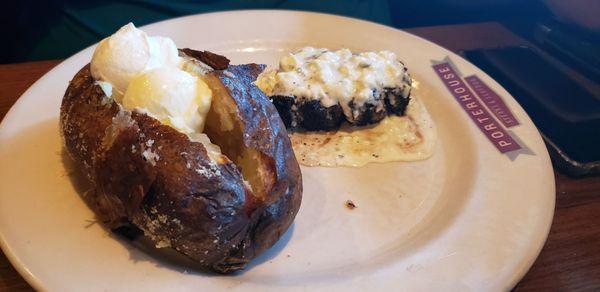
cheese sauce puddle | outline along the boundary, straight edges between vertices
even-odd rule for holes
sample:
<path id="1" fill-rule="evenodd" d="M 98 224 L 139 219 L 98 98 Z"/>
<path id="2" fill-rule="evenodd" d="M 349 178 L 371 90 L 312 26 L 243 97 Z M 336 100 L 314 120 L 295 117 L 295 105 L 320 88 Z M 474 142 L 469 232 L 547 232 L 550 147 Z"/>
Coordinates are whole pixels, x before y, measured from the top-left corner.
<path id="1" fill-rule="evenodd" d="M 322 166 L 333 167 L 337 166 L 358 167 L 374 162 L 380 163 L 398 161 L 414 161 L 428 159 L 434 152 L 437 136 L 435 126 L 424 106 L 417 96 L 412 96 L 404 116 L 390 115 L 377 124 L 358 128 L 345 124 L 336 132 L 295 132 L 290 136 L 295 154 L 299 163 L 308 166 Z"/>

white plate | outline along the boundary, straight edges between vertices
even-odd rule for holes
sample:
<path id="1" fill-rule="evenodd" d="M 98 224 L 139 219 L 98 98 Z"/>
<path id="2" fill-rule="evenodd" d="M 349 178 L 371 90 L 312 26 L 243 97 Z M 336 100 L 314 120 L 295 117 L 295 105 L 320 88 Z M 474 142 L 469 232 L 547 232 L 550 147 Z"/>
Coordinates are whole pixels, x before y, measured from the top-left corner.
<path id="1" fill-rule="evenodd" d="M 63 62 L 40 79 L 17 101 L 0 126 L 0 237 L 3 250 L 20 273 L 38 290 L 65 291 L 238 290 L 322 290 L 363 291 L 367 289 L 436 290 L 503 290 L 513 287 L 532 264 L 545 241 L 553 215 L 555 194 L 553 173 L 546 149 L 536 129 L 524 111 L 505 90 L 480 70 L 449 51 L 422 39 L 395 29 L 359 20 L 321 14 L 284 11 L 241 11 L 198 15 L 170 20 L 143 27 L 152 35 L 170 36 L 179 46 L 204 49 L 227 55 L 234 63 L 261 62 L 273 65 L 284 52 L 305 45 L 362 50 L 393 50 L 405 61 L 412 73 L 421 83 L 421 96 L 438 126 L 439 142 L 435 155 L 429 160 L 411 163 L 374 164 L 363 168 L 302 168 L 305 188 L 302 206 L 293 226 L 273 249 L 258 259 L 246 272 L 231 276 L 217 276 L 188 271 L 150 256 L 115 238 L 93 221 L 94 216 L 77 193 L 63 165 L 57 117 L 61 98 L 71 77 L 90 59 L 93 48 L 88 48 Z M 432 70 L 431 61 L 449 57 L 463 74 L 476 74 L 500 94 L 522 125 L 510 129 L 531 151 L 512 160 L 498 152 L 469 119 Z M 359 207 L 350 211 L 343 204 L 349 198 Z"/>

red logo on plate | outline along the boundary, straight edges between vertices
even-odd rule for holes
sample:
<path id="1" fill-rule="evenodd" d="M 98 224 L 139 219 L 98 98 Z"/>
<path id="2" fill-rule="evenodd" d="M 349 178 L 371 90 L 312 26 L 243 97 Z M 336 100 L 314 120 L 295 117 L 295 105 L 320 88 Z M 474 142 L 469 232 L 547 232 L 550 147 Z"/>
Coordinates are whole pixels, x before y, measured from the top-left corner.
<path id="1" fill-rule="evenodd" d="M 451 93 L 471 119 L 488 139 L 501 153 L 505 153 L 521 149 L 521 147 L 515 139 L 507 133 L 507 131 L 500 125 L 483 105 L 479 99 L 475 96 L 451 66 L 449 63 L 443 63 L 432 66 L 435 71 Z"/>
<path id="2" fill-rule="evenodd" d="M 466 82 L 473 90 L 478 96 L 481 100 L 500 122 L 507 128 L 519 125 L 519 123 L 510 110 L 506 105 L 502 99 L 496 92 L 491 89 L 482 81 L 475 75 L 471 75 L 464 78 Z"/>

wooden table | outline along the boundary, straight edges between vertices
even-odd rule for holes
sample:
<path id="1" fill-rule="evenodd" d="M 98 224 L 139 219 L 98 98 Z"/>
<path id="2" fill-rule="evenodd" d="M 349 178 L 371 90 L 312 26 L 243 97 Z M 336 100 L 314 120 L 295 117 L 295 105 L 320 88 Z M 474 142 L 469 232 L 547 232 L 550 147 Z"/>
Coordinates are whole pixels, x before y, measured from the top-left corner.
<path id="1" fill-rule="evenodd" d="M 557 197 L 555 215 L 548 239 L 540 255 L 531 269 L 516 287 L 516 291 L 527 291 L 540 290 L 545 291 L 600 290 L 600 176 L 580 179 L 573 179 L 556 172 L 556 193 Z M 408 30 L 455 51 L 463 49 L 504 45 L 521 41 L 497 23 L 476 24 L 419 28 Z M 0 119 L 4 116 L 11 106 L 28 87 L 61 61 L 43 61 L 17 64 L 0 65 Z M 0 252 L 0 291 L 31 291 L 32 289 L 14 269 L 4 255 Z"/>

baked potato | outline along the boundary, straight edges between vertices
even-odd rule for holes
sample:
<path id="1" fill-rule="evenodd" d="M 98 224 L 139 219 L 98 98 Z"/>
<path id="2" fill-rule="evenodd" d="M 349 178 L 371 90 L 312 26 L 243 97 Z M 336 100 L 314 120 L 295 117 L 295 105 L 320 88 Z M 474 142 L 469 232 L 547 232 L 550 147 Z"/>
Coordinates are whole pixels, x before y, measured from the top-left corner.
<path id="1" fill-rule="evenodd" d="M 248 262 L 273 245 L 292 223 L 301 203 L 302 183 L 301 174 L 284 125 L 271 101 L 252 83 L 265 66 L 256 64 L 230 65 L 225 57 L 206 52 L 183 49 L 179 55 L 194 59 L 198 65 L 209 69 L 202 77 L 212 90 L 213 98 L 204 130 L 212 142 L 220 147 L 222 153 L 211 152 L 205 144 L 191 139 L 186 135 L 142 112 L 125 110 L 118 102 L 107 96 L 91 75 L 89 64 L 82 68 L 71 81 L 62 101 L 60 112 L 60 122 L 66 150 L 87 176 L 95 190 L 86 198 L 101 221 L 111 229 L 138 229 L 158 247 L 170 248 L 198 263 L 204 269 L 220 273 L 230 273 L 244 268 Z"/>

